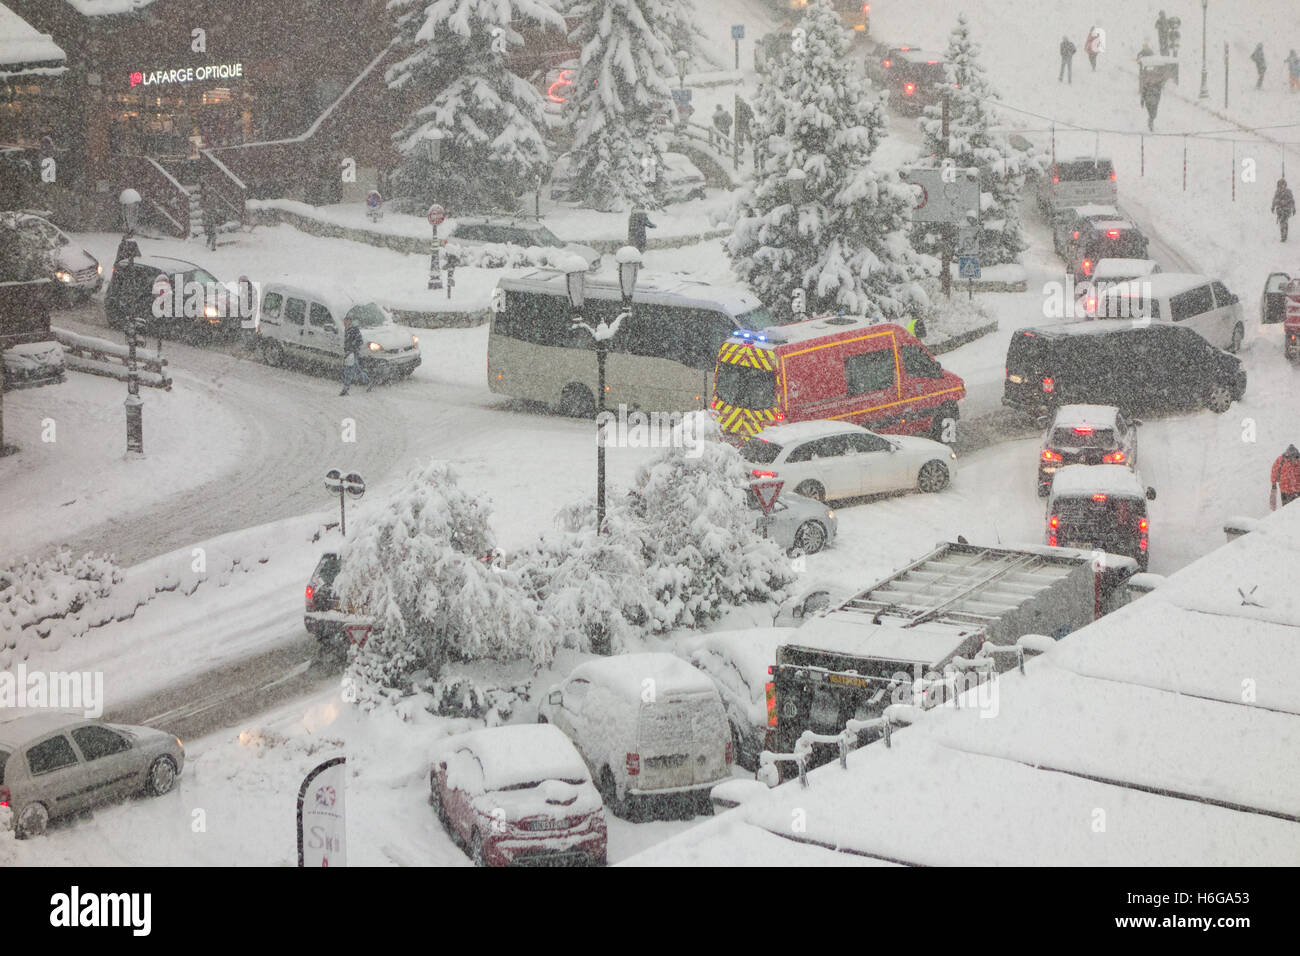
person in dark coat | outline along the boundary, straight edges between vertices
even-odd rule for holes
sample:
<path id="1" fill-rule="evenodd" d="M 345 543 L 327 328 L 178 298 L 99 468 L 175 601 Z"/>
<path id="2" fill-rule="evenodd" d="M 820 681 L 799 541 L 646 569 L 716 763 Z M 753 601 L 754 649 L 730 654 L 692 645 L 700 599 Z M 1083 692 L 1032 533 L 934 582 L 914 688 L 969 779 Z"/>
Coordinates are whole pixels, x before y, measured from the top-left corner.
<path id="1" fill-rule="evenodd" d="M 752 130 L 753 116 L 753 110 L 745 100 L 737 97 L 736 102 L 735 127 L 735 133 L 738 146 L 742 148 L 753 142 Z"/>
<path id="2" fill-rule="evenodd" d="M 1072 86 L 1072 59 L 1077 51 L 1076 47 L 1067 36 L 1063 36 L 1059 48 L 1059 52 L 1061 59 L 1060 71 L 1058 75 L 1058 83 L 1068 76 L 1068 81 Z"/>
<path id="3" fill-rule="evenodd" d="M 1170 55 L 1170 22 L 1164 11 L 1160 10 L 1156 23 L 1156 27 L 1160 52 L 1162 56 Z"/>
<path id="4" fill-rule="evenodd" d="M 1257 69 L 1257 89 L 1261 89 L 1266 70 L 1266 62 L 1262 42 L 1257 44 L 1250 58 L 1255 64 Z"/>
<path id="5" fill-rule="evenodd" d="M 1148 112 L 1148 129 L 1154 131 L 1154 121 L 1156 117 L 1161 96 L 1163 84 L 1161 80 L 1152 78 L 1141 82 L 1141 102 Z"/>
<path id="6" fill-rule="evenodd" d="M 630 213 L 628 224 L 628 244 L 634 247 L 640 252 L 645 252 L 647 240 L 646 229 L 651 228 L 658 228 L 649 220 L 647 212 L 643 209 L 635 208 Z"/>
<path id="7" fill-rule="evenodd" d="M 712 119 L 712 123 L 714 128 L 719 135 L 716 140 L 720 147 L 726 147 L 731 132 L 732 122 L 732 117 L 721 104 L 716 104 Z"/>
<path id="8" fill-rule="evenodd" d="M 200 200 L 205 234 L 208 250 L 216 250 L 217 220 L 220 214 L 217 207 L 215 190 L 211 181 L 203 181 L 200 186 Z"/>
<path id="9" fill-rule="evenodd" d="M 1270 208 L 1278 220 L 1282 242 L 1287 242 L 1289 219 L 1295 214 L 1296 208 L 1295 200 L 1292 192 L 1288 187 L 1285 179 L 1279 179 Z"/>
<path id="10" fill-rule="evenodd" d="M 363 338 L 360 328 L 354 325 L 353 320 L 349 315 L 344 317 L 344 358 L 341 396 L 347 395 L 353 380 L 359 375 L 368 393 L 373 387 L 373 383 L 361 364 L 360 357 L 363 344 Z"/>

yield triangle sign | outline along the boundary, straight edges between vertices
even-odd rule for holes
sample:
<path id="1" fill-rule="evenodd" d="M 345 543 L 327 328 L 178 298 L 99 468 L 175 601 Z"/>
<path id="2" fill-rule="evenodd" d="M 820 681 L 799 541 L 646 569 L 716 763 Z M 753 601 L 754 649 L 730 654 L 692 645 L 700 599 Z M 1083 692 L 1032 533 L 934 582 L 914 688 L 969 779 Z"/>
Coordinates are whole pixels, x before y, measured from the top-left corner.
<path id="1" fill-rule="evenodd" d="M 765 481 L 754 482 L 751 486 L 765 515 L 770 513 L 784 484 L 784 480 L 769 480 Z"/>

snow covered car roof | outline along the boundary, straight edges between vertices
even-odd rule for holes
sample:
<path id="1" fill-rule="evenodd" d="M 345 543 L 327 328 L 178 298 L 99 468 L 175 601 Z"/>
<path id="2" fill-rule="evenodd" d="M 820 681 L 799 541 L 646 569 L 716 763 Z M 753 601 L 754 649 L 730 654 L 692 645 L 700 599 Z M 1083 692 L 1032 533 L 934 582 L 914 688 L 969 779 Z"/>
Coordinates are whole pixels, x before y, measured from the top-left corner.
<path id="1" fill-rule="evenodd" d="M 86 721 L 87 719 L 82 712 L 24 708 L 0 716 L 0 745 L 14 748 L 19 747 L 37 737 Z"/>
<path id="2" fill-rule="evenodd" d="M 1133 230 L 1137 229 L 1136 225 L 1129 220 L 1117 218 L 1111 219 L 1101 219 L 1093 220 L 1091 224 L 1095 230 L 1102 231 L 1111 229 L 1124 230 Z"/>
<path id="3" fill-rule="evenodd" d="M 1051 489 L 1051 498 L 1087 495 L 1099 493 L 1110 495 L 1145 498 L 1146 489 L 1139 475 L 1123 465 L 1067 465 L 1054 473 Z"/>
<path id="4" fill-rule="evenodd" d="M 586 662 L 573 670 L 569 678 L 581 678 L 611 689 L 625 696 L 640 699 L 646 679 L 653 680 L 659 695 L 682 693 L 690 694 L 717 692 L 709 677 L 677 656 L 666 653 L 639 653 L 621 655 Z"/>
<path id="5" fill-rule="evenodd" d="M 740 288 L 718 285 L 673 274 L 640 273 L 638 277 L 634 298 L 635 302 L 674 304 L 722 311 L 733 318 L 763 307 L 763 303 L 754 295 Z M 561 297 L 567 302 L 566 276 L 561 272 L 552 270 L 534 270 L 516 278 L 502 278 L 497 286 L 507 291 L 540 292 Z M 621 291 L 616 276 L 588 276 L 584 284 L 587 297 L 621 300 Z"/>
<path id="6" fill-rule="evenodd" d="M 1083 218 L 1092 217 L 1109 216 L 1118 218 L 1120 214 L 1118 210 L 1112 205 L 1088 204 L 1074 207 L 1069 207 L 1064 211 L 1072 213 L 1077 217 Z"/>
<path id="7" fill-rule="evenodd" d="M 567 736 L 552 724 L 527 724 L 494 727 L 448 737 L 440 741 L 433 752 L 432 763 L 444 760 L 457 750 L 468 749 L 476 756 L 483 770 L 485 787 L 489 790 L 498 790 L 523 784 L 534 784 L 547 780 L 590 781 L 589 770 Z"/>
<path id="8" fill-rule="evenodd" d="M 749 440 L 767 441 L 785 447 L 796 443 L 818 438 L 849 433 L 863 433 L 869 431 L 856 423 L 827 420 L 813 420 L 765 427 L 761 434 Z"/>
<path id="9" fill-rule="evenodd" d="M 1106 279 L 1132 279 L 1148 276 L 1159 273 L 1159 265 L 1155 260 L 1149 259 L 1127 258 L 1105 258 L 1099 260 L 1094 267 L 1091 278 L 1095 280 Z"/>
<path id="10" fill-rule="evenodd" d="M 883 329 L 892 326 L 901 330 L 899 326 L 863 316 L 833 314 L 814 317 L 762 330 L 762 341 L 755 337 L 733 336 L 728 341 L 734 344 L 746 344 L 758 347 L 773 347 L 815 339 L 858 328 L 878 326 Z"/>
<path id="11" fill-rule="evenodd" d="M 292 296 L 316 301 L 326 306 L 335 315 L 341 317 L 358 305 L 376 304 L 374 299 L 330 278 L 306 276 L 293 276 L 271 280 L 265 283 L 262 290 L 263 297 L 269 292 L 278 292 Z"/>
<path id="12" fill-rule="evenodd" d="M 169 256 L 141 255 L 134 258 L 134 265 L 155 268 L 162 272 L 175 273 L 188 272 L 201 269 L 206 272 L 211 271 L 192 262 Z"/>
<path id="13" fill-rule="evenodd" d="M 1085 404 L 1062 405 L 1057 409 L 1054 420 L 1054 427 L 1072 427 L 1078 425 L 1090 425 L 1097 427 L 1115 429 L 1119 409 L 1114 406 Z"/>
<path id="14" fill-rule="evenodd" d="M 1158 298 L 1174 296 L 1198 287 L 1210 284 L 1212 280 L 1208 276 L 1199 274 L 1161 272 L 1141 279 L 1124 283 L 1106 291 L 1106 295 L 1115 297 L 1140 296 Z"/>
<path id="15" fill-rule="evenodd" d="M 714 655 L 737 673 L 746 685 L 752 702 L 758 702 L 764 698 L 768 667 L 775 663 L 777 649 L 780 645 L 797 643 L 798 628 L 769 626 L 713 632 L 706 637 L 699 648 L 694 651 L 692 658 L 703 671 L 710 672 L 709 656 Z M 726 675 L 718 675 L 722 679 L 726 680 Z"/>

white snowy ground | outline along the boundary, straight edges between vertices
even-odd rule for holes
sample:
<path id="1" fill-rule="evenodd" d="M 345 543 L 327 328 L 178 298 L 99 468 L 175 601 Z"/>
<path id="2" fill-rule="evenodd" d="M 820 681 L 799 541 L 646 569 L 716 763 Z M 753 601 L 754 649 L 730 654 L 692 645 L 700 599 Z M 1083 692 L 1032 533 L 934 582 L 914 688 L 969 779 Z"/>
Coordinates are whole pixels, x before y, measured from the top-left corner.
<path id="1" fill-rule="evenodd" d="M 517 548 L 547 525 L 558 506 L 592 494 L 591 426 L 517 408 L 488 394 L 481 371 L 486 329 L 422 331 L 425 364 L 410 382 L 345 406 L 363 420 L 357 448 L 307 434 L 333 432 L 339 415 L 332 381 L 262 367 L 217 351 L 168 344 L 178 388 L 169 396 L 146 394 L 146 461 L 119 471 L 122 384 L 73 376 L 66 385 L 5 395 L 6 429 L 24 445 L 24 455 L 0 463 L 9 496 L 2 559 L 68 538 L 85 519 L 51 509 L 73 499 L 143 514 L 167 502 L 167 492 L 222 482 L 244 498 L 213 498 L 232 510 L 205 535 L 194 512 L 163 508 L 160 525 L 176 515 L 195 525 L 160 530 L 161 547 L 138 555 L 181 549 L 158 560 L 184 563 L 187 554 L 214 534 L 254 525 L 233 549 L 269 558 L 222 588 L 203 584 L 191 599 L 165 593 L 128 621 L 35 653 L 30 666 L 107 669 L 109 695 L 133 696 L 242 654 L 301 638 L 301 589 L 318 553 L 329 543 L 304 544 L 309 530 L 331 516 L 318 491 L 318 472 L 336 464 L 365 463 L 373 501 L 414 463 L 433 455 L 449 458 L 468 483 L 492 499 L 500 544 Z M 1268 270 L 1297 262 L 1278 244 L 1262 198 L 1239 182 L 1237 204 L 1226 203 L 1227 178 L 1189 175 L 1189 193 L 1181 191 L 1181 141 L 1177 145 L 1177 177 L 1169 172 L 1169 145 L 1147 141 L 1147 177 L 1136 176 L 1136 140 L 1102 137 L 1120 169 L 1120 204 L 1207 271 L 1218 270 L 1247 306 L 1247 399 L 1223 417 L 1202 412 L 1149 421 L 1140 440 L 1139 467 L 1161 494 L 1152 507 L 1153 571 L 1168 573 L 1217 546 L 1227 516 L 1265 512 L 1267 465 L 1296 434 L 1297 373 L 1281 357 L 1279 330 L 1251 327 L 1251 304 Z M 274 794 L 290 794 L 318 754 L 307 754 L 305 714 L 329 707 L 328 701 L 308 701 L 190 745 L 192 762 L 177 796 L 105 810 L 22 852 L 83 862 L 231 861 L 225 847 L 245 848 L 259 862 L 290 862 L 289 799 L 277 809 Z M 912 495 L 838 507 L 840 534 L 835 550 L 808 559 L 808 576 L 846 590 L 866 584 L 958 532 L 973 541 L 1040 541 L 1043 506 L 1033 491 L 1035 435 L 963 455 L 955 487 L 937 497 Z M 1043 19 L 1040 5 L 1017 1 L 969 7 L 1006 102 L 1084 123 L 1140 129 L 1132 74 L 1119 72 L 1122 3 L 1105 3 L 1112 49 L 1095 78 L 1078 69 L 1071 89 L 1021 79 L 1054 68 L 1060 18 Z M 158 242 L 155 251 L 203 262 L 225 277 L 349 266 L 349 279 L 398 297 L 423 293 L 424 258 L 265 227 L 210 255 L 198 243 Z M 340 715 L 357 747 L 391 755 L 356 779 L 361 806 L 372 783 L 379 810 L 359 826 L 384 829 L 354 843 L 405 847 L 428 821 L 422 799 L 424 741 Z M 1031 218 L 1030 293 L 984 296 L 1002 323 L 998 333 L 944 356 L 944 364 L 967 379 L 966 419 L 998 412 L 1006 343 L 1016 327 L 1044 323 L 1041 283 L 1060 274 L 1044 225 Z M 921 0 L 905 25 L 891 27 L 892 3 L 873 9 L 874 32 L 940 49 L 953 15 L 948 4 Z M 647 254 L 648 268 L 731 282 L 727 263 L 717 241 Z M 1296 115 L 1286 93 L 1233 93 L 1234 114 L 1250 122 Z M 209 808 L 209 834 L 229 833 L 201 848 L 147 837 L 161 828 L 189 826 L 189 810 Z M 1226 124 L 1166 95 L 1159 128 L 1215 128 Z M 684 822 L 613 830 L 610 857 L 619 858 Z M 483 305 L 502 270 L 459 270 L 457 295 Z M 610 454 L 611 481 L 625 484 L 650 451 L 623 448 Z M 459 859 L 441 834 L 431 830 L 415 857 Z M 234 743 L 233 733 L 243 729 L 299 740 L 258 748 Z M 117 237 L 91 234 L 82 241 L 101 258 L 111 256 Z M 1192 171 L 1208 168 L 1215 145 L 1191 142 Z M 40 420 L 56 419 L 60 441 L 38 451 Z M 1008 11 L 1027 15 L 1013 31 L 996 28 Z M 1265 151 L 1257 193 L 1272 193 Z M 155 469 L 161 481 L 139 481 L 140 465 Z M 280 510 L 248 502 L 282 499 Z M 734 626 L 751 623 L 751 613 L 735 615 Z M 70 429 L 88 440 L 64 443 Z M 274 458 L 274 445 L 295 445 Z"/>

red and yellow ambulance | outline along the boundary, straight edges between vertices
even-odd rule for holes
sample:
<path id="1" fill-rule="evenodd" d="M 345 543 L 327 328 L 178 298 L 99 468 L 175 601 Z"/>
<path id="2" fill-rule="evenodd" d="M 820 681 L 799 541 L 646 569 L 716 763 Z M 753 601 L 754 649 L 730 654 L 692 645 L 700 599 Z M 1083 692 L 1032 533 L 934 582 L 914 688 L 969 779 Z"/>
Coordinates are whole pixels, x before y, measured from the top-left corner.
<path id="1" fill-rule="evenodd" d="M 823 419 L 851 421 L 876 431 L 908 435 L 919 434 L 950 442 L 954 436 L 945 433 L 945 420 L 958 420 L 957 402 L 966 396 L 963 379 L 946 370 L 920 342 L 897 324 L 842 315 L 814 318 L 760 331 L 739 331 L 720 346 L 711 409 L 726 436 L 742 442 L 770 424 Z"/>

